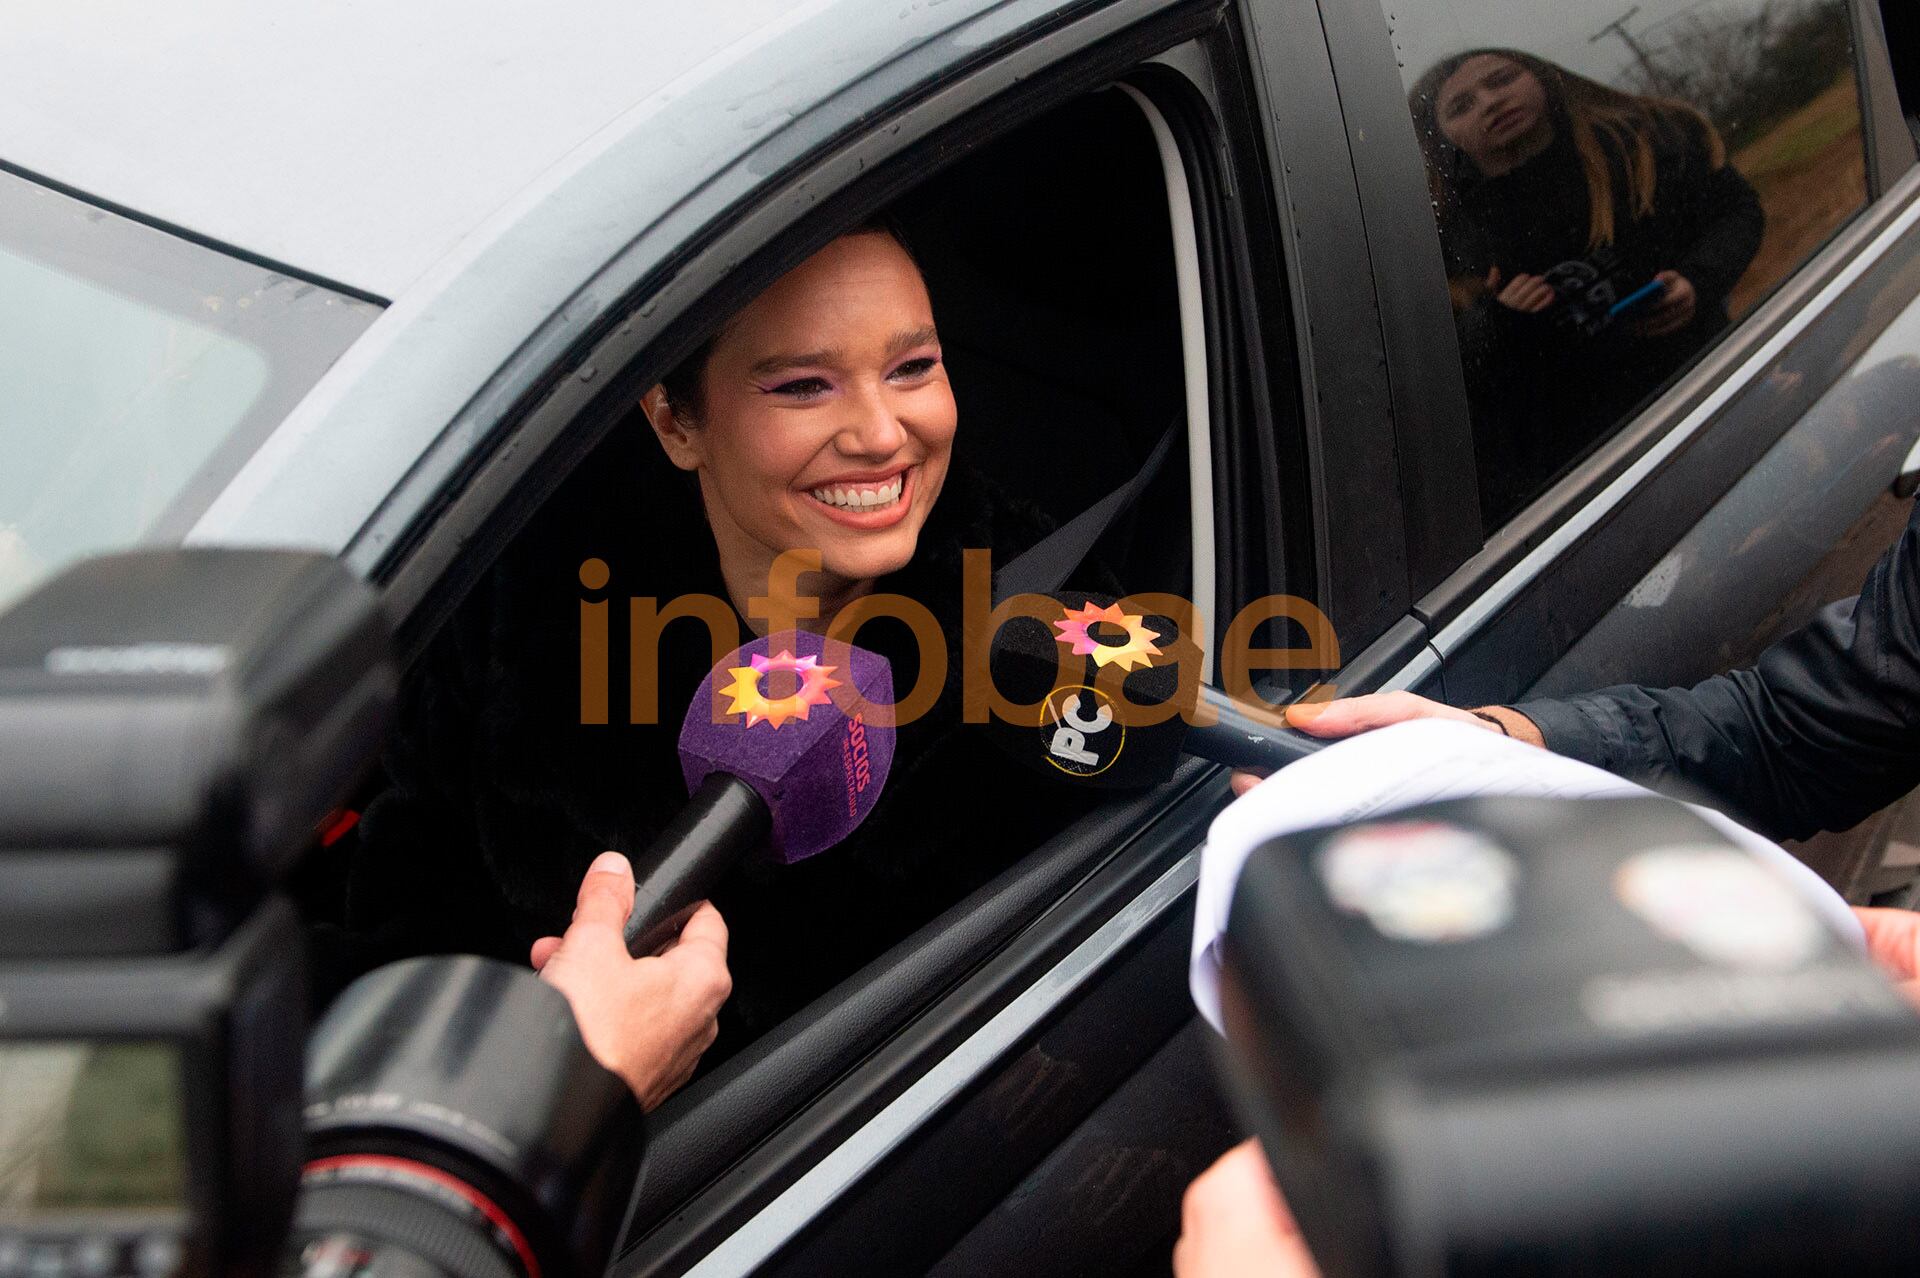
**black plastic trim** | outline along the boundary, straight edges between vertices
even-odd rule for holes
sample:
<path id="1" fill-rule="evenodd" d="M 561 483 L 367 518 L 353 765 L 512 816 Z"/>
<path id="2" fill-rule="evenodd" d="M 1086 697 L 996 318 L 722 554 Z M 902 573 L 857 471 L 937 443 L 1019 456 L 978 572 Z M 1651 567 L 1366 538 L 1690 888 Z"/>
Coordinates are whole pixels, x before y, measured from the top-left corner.
<path id="1" fill-rule="evenodd" d="M 1182 1190 L 1246 1131 L 1219 1091 L 1218 1034 L 1193 1015 L 1178 961 L 1161 978 L 1171 980 L 1189 1015 L 1183 1026 L 928 1271 L 932 1278 L 971 1278 L 978 1275 L 1051 1274 L 1161 1275 L 1179 1232 Z M 1038 1087 L 1045 1087 L 1055 1044 L 1044 1039 L 1029 1050 Z"/>
<path id="2" fill-rule="evenodd" d="M 1404 616 L 1411 601 L 1391 395 L 1377 298 L 1371 288 L 1354 286 L 1372 272 L 1361 216 L 1361 205 L 1326 39 L 1317 9 L 1268 1 L 1241 8 L 1266 145 L 1274 161 L 1275 201 L 1282 210 L 1295 334 L 1299 340 L 1305 445 L 1315 545 L 1321 548 L 1314 596 L 1346 644 L 1364 645 Z"/>
<path id="3" fill-rule="evenodd" d="M 1482 525 L 1468 399 L 1451 304 L 1446 290 L 1439 233 L 1428 197 L 1425 163 L 1418 147 L 1383 8 L 1376 0 L 1323 0 L 1321 9 L 1361 198 L 1365 231 L 1385 345 L 1405 519 L 1410 592 L 1422 596 L 1482 545 Z"/>
<path id="4" fill-rule="evenodd" d="M 923 1272 L 1043 1162 L 1053 1162 L 1056 1183 L 1065 1180 L 1058 1163 L 1077 1158 L 1082 1182 L 1104 1153 L 1071 1139 L 1084 1122 L 1125 1091 L 1193 1013 L 1184 970 L 1192 930 L 1193 898 L 1189 893 L 1153 921 L 1147 930 L 1109 953 L 1096 976 L 1059 1003 L 958 1096 L 927 1118 L 850 1192 L 813 1216 L 763 1271 L 767 1278 L 804 1278 L 829 1272 L 840 1278 L 887 1278 Z M 1066 1220 L 1049 1220 L 1043 1241 L 1078 1258 L 1117 1241 L 1143 1245 L 1126 1223 L 1077 1230 Z M 1104 1205 L 1111 1211 L 1131 1195 L 1139 1216 L 1167 1218 L 1177 1213 L 1177 1186 L 1108 1185 Z M 1041 1238 L 1032 1238 L 1024 1265 L 964 1273 L 1025 1274 L 1061 1272 L 1036 1265 Z M 1131 1130 L 1130 1114 L 1109 1111 L 1110 1128 Z"/>
<path id="5" fill-rule="evenodd" d="M 1230 249 L 1217 259 L 1215 287 L 1237 302 L 1235 341 L 1220 344 L 1237 397 L 1234 413 L 1217 427 L 1215 489 L 1227 495 L 1230 524 L 1239 533 L 1230 568 L 1221 573 L 1220 609 L 1224 616 L 1276 590 L 1309 591 L 1318 578 L 1307 468 L 1285 464 L 1308 455 L 1300 363 L 1299 320 L 1290 310 L 1287 279 L 1296 266 L 1283 251 L 1283 219 L 1273 201 L 1277 185 L 1261 139 L 1258 103 L 1250 77 L 1246 35 L 1237 24 L 1227 22 L 1205 44 L 1218 93 L 1219 135 L 1226 186 L 1216 214 L 1232 225 L 1223 234 Z"/>

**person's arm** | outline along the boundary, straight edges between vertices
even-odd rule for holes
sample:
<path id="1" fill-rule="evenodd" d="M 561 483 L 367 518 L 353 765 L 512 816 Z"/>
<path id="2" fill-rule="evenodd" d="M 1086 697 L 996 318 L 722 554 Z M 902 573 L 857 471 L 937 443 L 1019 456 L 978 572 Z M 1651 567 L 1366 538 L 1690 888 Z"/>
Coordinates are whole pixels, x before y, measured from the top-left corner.
<path id="1" fill-rule="evenodd" d="M 1689 689 L 1618 686 L 1575 697 L 1464 711 L 1406 693 L 1377 694 L 1288 710 L 1289 723 L 1314 735 L 1335 738 L 1413 718 L 1446 717 L 1468 720 L 1647 784 L 1673 783 L 1706 793 L 1738 819 L 1770 837 L 1798 839 L 1818 831 L 1846 829 L 1920 784 L 1920 536 L 1920 505 L 1899 539 L 1876 564 L 1857 599 L 1835 604 L 1766 650 L 1752 667 L 1709 678 Z"/>
<path id="2" fill-rule="evenodd" d="M 1565 700 L 1522 703 L 1515 708 L 1538 725 L 1548 747 L 1642 782 L 1674 781 L 1704 790 L 1754 828 L 1775 838 L 1803 838 L 1817 831 L 1847 829 L 1920 783 L 1920 557 L 1920 506 L 1898 540 L 1871 571 L 1858 598 L 1829 606 L 1803 627 L 1770 646 L 1752 667 L 1709 678 L 1688 690 L 1621 686 Z"/>

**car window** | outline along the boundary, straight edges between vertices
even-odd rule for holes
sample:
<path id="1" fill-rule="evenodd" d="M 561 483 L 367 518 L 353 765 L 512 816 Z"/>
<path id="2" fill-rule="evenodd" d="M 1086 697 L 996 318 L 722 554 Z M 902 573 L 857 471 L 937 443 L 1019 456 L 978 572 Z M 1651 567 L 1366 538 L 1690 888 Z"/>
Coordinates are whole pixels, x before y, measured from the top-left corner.
<path id="1" fill-rule="evenodd" d="M 710 1066 L 755 1040 L 1101 802 L 1101 797 L 1009 760 L 961 718 L 969 553 L 999 568 L 1139 471 L 1180 410 L 1184 369 L 1165 181 L 1149 123 L 1117 89 L 1063 104 L 901 196 L 867 229 L 824 245 L 755 300 L 749 321 L 718 315 L 708 344 L 663 379 L 660 397 L 639 383 L 600 443 L 540 504 L 434 636 L 409 674 L 387 754 L 390 781 L 336 852 L 351 891 L 307 903 L 314 916 L 341 929 L 320 960 L 336 985 L 383 939 L 522 960 L 532 939 L 563 929 L 585 867 L 606 847 L 641 856 L 688 800 L 679 731 L 711 670 L 753 631 L 764 589 L 733 591 L 727 555 L 821 538 L 824 581 L 873 574 L 848 639 L 887 660 L 902 719 L 876 806 L 831 852 L 787 865 L 763 855 L 736 869 L 712 894 L 729 927 L 733 987 Z M 1186 477 L 1178 451 L 1072 584 L 1105 593 L 1188 591 L 1190 537 Z M 845 534 L 852 501 L 907 510 L 913 538 Z M 430 864 L 460 882 L 461 909 L 426 902 L 411 886 Z M 892 285 L 866 284 L 862 308 L 825 306 L 854 267 Z M 724 667 L 716 686 L 784 701 L 789 670 L 741 688 Z M 869 389 L 884 386 L 887 412 L 869 412 Z M 783 722 L 763 715 L 756 739 Z"/>
<path id="2" fill-rule="evenodd" d="M 1864 204 L 1867 194 L 1861 110 L 1848 8 L 1836 0 L 1651 0 L 1620 10 L 1531 0 L 1383 0 L 1428 178 L 1467 385 L 1486 528 L 1500 525 L 1617 428 L 1747 313 Z"/>
<path id="3" fill-rule="evenodd" d="M 380 307 L 196 245 L 8 173 L 0 172 L 0 456 L 0 607 L 61 565 L 88 554 L 178 535 L 279 419 L 379 312 Z"/>

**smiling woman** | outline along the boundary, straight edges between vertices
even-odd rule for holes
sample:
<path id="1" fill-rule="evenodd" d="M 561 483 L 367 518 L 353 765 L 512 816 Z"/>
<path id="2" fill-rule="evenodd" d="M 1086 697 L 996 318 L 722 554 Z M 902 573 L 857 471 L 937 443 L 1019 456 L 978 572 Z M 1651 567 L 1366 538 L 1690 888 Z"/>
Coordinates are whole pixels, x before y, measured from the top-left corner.
<path id="1" fill-rule="evenodd" d="M 879 591 L 908 597 L 930 614 L 949 654 L 961 651 L 963 550 L 980 549 L 1004 565 L 1052 527 L 1039 511 L 952 458 L 960 418 L 925 281 L 897 233 L 872 225 L 834 238 L 725 321 L 702 346 L 642 396 L 638 411 L 503 555 L 411 672 L 386 766 L 393 785 L 371 802 L 359 827 L 337 927 L 323 935 L 324 985 L 401 954 L 460 950 L 525 962 L 532 942 L 565 928 L 583 875 L 602 849 L 640 853 L 686 802 L 675 731 L 713 662 L 745 633 L 764 633 L 770 570 L 785 551 L 818 551 L 821 566 L 797 584 L 821 606 L 804 624 L 821 630 L 853 602 Z M 1015 766 L 960 720 L 962 662 L 926 660 L 932 710 L 900 725 L 887 786 L 866 821 L 837 848 L 796 864 L 743 864 L 713 894 L 727 925 L 734 994 L 720 1017 L 722 1056 L 774 1024 L 987 880 L 1092 804 Z M 608 646 L 629 645 L 637 664 L 608 663 L 604 701 L 629 713 L 582 714 L 582 606 L 630 623 Z M 876 615 L 853 638 L 891 663 L 895 689 L 918 688 L 926 645 L 906 622 Z M 1120 594 L 1118 581 L 1096 569 L 1086 587 Z M 615 601 L 581 600 L 581 584 Z"/>

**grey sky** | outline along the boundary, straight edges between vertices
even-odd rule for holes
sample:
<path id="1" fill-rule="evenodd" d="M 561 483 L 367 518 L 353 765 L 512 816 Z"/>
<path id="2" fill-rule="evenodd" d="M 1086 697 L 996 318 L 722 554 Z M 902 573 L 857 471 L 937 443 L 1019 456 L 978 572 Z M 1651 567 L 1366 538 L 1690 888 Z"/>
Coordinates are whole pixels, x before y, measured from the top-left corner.
<path id="1" fill-rule="evenodd" d="M 1654 53 L 1693 15 L 1704 18 L 1749 16 L 1767 0 L 1442 0 L 1383 0 L 1405 83 L 1410 83 L 1442 56 L 1465 48 L 1488 45 L 1515 47 L 1537 54 L 1571 70 L 1609 84 L 1622 85 L 1622 73 L 1634 57 L 1616 33 L 1588 39 L 1638 4 L 1638 11 L 1625 23 L 1627 31 Z"/>

